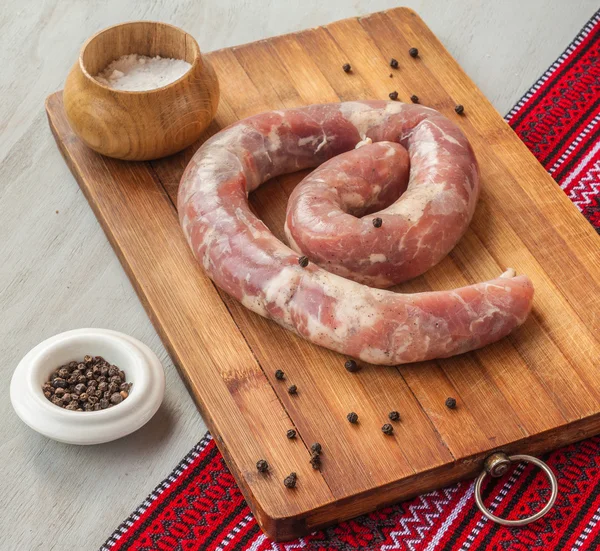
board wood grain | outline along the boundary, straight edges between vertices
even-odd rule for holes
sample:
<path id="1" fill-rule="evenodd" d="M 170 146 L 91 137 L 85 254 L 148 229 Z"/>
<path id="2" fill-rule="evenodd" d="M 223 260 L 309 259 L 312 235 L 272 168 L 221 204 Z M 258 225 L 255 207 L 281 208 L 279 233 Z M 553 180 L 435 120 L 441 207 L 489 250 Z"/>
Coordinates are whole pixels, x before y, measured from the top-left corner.
<path id="1" fill-rule="evenodd" d="M 216 118 L 198 143 L 178 155 L 149 163 L 131 163 L 105 158 L 89 150 L 73 135 L 66 121 L 60 92 L 47 98 L 47 113 L 58 145 L 95 212 L 187 384 L 259 523 L 271 538 L 283 540 L 478 473 L 485 457 L 494 451 L 537 454 L 600 432 L 598 361 L 600 357 L 600 265 L 596 233 L 414 12 L 401 8 L 207 54 L 218 75 L 222 96 Z M 508 338 L 487 348 L 454 358 L 392 368 L 366 366 L 357 373 L 346 372 L 342 356 L 311 344 L 247 310 L 213 285 L 195 262 L 179 229 L 174 205 L 179 179 L 188 160 L 203 140 L 233 121 L 261 111 L 321 102 L 373 98 L 385 99 L 394 89 L 405 102 L 412 94 L 460 124 L 471 142 L 481 165 L 483 192 L 471 227 L 452 253 L 430 272 L 398 287 L 398 292 L 453 288 L 496 276 L 509 265 L 530 276 L 536 288 L 534 311 L 526 323 Z M 281 239 L 287 196 L 304 174 L 295 174 L 273 179 L 250 196 L 252 208 Z M 309 446 L 318 440 L 323 446 L 322 470 L 313 470 L 309 463 Z M 391 409 L 402 414 L 391 438 L 380 431 Z M 298 473 L 297 489 L 287 490 L 281 481 L 291 470 Z M 272 468 L 267 476 L 257 472 L 254 463 L 264 457 Z M 448 410 L 443 403 L 450 395 L 458 400 L 458 409 Z M 345 421 L 350 410 L 359 414 L 357 426 Z M 300 437 L 288 441 L 284 432 L 295 427 Z M 456 102 L 466 106 L 463 117 L 453 113 Z M 406 50 L 418 46 L 420 57 L 411 59 Z M 275 379 L 275 369 L 285 370 L 285 382 Z M 400 61 L 397 71 L 388 66 L 391 56 Z M 346 61 L 354 67 L 349 75 L 340 69 Z M 289 384 L 298 385 L 298 395 L 287 394 Z"/>

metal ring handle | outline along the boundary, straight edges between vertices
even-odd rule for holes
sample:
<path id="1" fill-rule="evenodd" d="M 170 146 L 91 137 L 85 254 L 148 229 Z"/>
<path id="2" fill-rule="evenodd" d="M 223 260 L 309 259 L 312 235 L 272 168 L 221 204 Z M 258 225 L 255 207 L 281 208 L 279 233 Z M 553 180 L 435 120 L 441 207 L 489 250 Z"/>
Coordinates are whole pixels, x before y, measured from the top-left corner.
<path id="1" fill-rule="evenodd" d="M 527 455 L 518 455 L 508 456 L 501 452 L 490 455 L 485 461 L 484 469 L 477 478 L 475 484 L 475 499 L 477 506 L 484 516 L 493 521 L 499 524 L 507 526 L 522 526 L 528 524 L 537 520 L 544 516 L 552 507 L 556 500 L 558 492 L 558 485 L 556 477 L 546 463 L 534 457 Z M 544 471 L 550 481 L 551 489 L 551 493 L 549 501 L 541 510 L 529 517 L 523 519 L 513 520 L 509 520 L 501 518 L 495 515 L 485 507 L 481 495 L 481 489 L 484 478 L 488 474 L 494 477 L 498 477 L 504 475 L 508 470 L 511 463 L 521 461 L 528 462 L 534 464 Z"/>

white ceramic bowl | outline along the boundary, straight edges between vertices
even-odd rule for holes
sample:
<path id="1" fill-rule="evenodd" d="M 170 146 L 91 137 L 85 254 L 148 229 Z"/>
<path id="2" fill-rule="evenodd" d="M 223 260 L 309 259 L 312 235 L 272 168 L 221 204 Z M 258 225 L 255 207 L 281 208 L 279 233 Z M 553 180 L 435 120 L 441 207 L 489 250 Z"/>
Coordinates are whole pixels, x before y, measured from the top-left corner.
<path id="1" fill-rule="evenodd" d="M 86 328 L 69 331 L 53 336 L 34 347 L 21 361 L 15 370 L 11 381 L 10 394 L 12 405 L 18 416 L 34 430 L 57 441 L 73 444 L 97 444 L 114 440 L 131 433 L 143 426 L 157 411 L 164 397 L 165 380 L 163 368 L 157 356 L 143 343 L 125 334 L 105 329 Z M 71 361 L 81 361 L 86 354 L 103 357 L 109 362 L 116 365 L 125 372 L 127 382 L 132 383 L 129 396 L 119 404 L 103 410 L 90 412 L 70 411 L 53 404 L 43 396 L 42 386 L 55 369 Z"/>

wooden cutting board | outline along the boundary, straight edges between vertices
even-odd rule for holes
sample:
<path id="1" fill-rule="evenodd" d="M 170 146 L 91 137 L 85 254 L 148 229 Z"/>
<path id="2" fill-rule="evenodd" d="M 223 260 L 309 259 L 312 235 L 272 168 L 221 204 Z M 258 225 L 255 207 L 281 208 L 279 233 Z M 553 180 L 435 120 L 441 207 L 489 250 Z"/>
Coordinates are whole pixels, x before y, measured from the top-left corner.
<path id="1" fill-rule="evenodd" d="M 447 258 L 427 274 L 402 286 L 401 290 L 447 289 L 498 276 L 508 265 L 528 274 L 536 287 L 535 308 L 527 323 L 502 342 L 460 357 L 395 368 L 367 366 L 354 375 L 344 369 L 345 357 L 312 345 L 251 312 L 215 288 L 192 257 L 179 226 L 174 205 L 180 175 L 198 145 L 178 155 L 150 163 L 123 162 L 102 157 L 89 150 L 70 132 L 59 91 L 48 98 L 46 109 L 58 145 L 97 216 L 188 387 L 263 530 L 275 540 L 289 539 L 320 527 L 477 474 L 485 457 L 495 450 L 537 454 L 600 432 L 600 267 L 597 234 L 421 20 L 413 11 L 402 8 L 210 53 L 223 93 L 217 116 L 204 139 L 226 125 L 257 112 L 314 103 L 386 97 L 395 89 L 404 102 L 415 93 L 423 104 L 439 110 L 460 125 L 472 143 L 481 165 L 483 193 L 470 230 Z M 302 175 L 297 174 L 273 180 L 250 196 L 253 206 L 273 232 L 281 238 L 287 197 Z M 317 441 L 323 446 L 321 471 L 311 469 L 308 448 Z M 398 410 L 402 417 L 389 437 L 380 432 L 390 410 Z M 291 471 L 298 473 L 297 487 L 290 491 L 281 482 Z M 265 458 L 272 468 L 267 475 L 256 472 L 256 460 Z M 456 397 L 459 406 L 453 411 L 444 406 L 446 397 Z M 359 424 L 351 425 L 345 418 L 351 410 L 359 414 Z M 463 117 L 453 113 L 457 102 L 466 106 Z M 285 438 L 290 427 L 299 431 L 297 440 Z M 286 381 L 275 380 L 275 369 L 285 370 Z M 399 59 L 400 69 L 392 70 L 388 64 L 391 57 Z M 413 60 L 406 51 L 417 46 L 421 55 Z M 347 75 L 340 67 L 350 61 L 354 70 Z M 298 385 L 297 396 L 286 393 L 290 384 Z"/>

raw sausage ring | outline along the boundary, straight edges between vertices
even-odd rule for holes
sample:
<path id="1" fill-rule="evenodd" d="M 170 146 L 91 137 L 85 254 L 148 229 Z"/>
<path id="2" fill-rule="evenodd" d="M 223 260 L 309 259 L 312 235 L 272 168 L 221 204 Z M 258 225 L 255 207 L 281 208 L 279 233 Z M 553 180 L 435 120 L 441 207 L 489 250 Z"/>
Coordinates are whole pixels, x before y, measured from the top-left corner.
<path id="1" fill-rule="evenodd" d="M 371 363 L 391 365 L 449 356 L 472 350 L 502 338 L 525 320 L 532 306 L 533 287 L 529 278 L 507 271 L 499 278 L 454 290 L 412 294 L 400 294 L 373 288 L 341 277 L 310 263 L 304 268 L 298 263 L 298 254 L 279 241 L 250 210 L 246 195 L 271 177 L 319 165 L 332 158 L 353 149 L 365 136 L 375 142 L 399 142 L 409 151 L 411 167 L 408 196 L 413 182 L 422 182 L 423 197 L 415 201 L 401 200 L 396 203 L 422 205 L 418 223 L 406 234 L 404 246 L 415 241 L 414 251 L 447 239 L 445 233 L 452 232 L 454 241 L 464 232 L 474 209 L 478 191 L 477 163 L 468 142 L 456 126 L 432 109 L 395 102 L 368 101 L 318 105 L 260 114 L 238 122 L 216 134 L 197 151 L 183 175 L 177 199 L 181 225 L 196 257 L 216 284 L 253 311 L 274 321 L 315 343 Z M 439 212 L 460 213 L 443 227 L 426 223 L 429 217 Z"/>
<path id="2" fill-rule="evenodd" d="M 399 135 L 408 152 L 401 144 L 381 141 L 337 156 L 317 168 L 296 187 L 290 197 L 286 219 L 286 234 L 291 247 L 329 271 L 368 285 L 384 288 L 413 278 L 425 272 L 445 257 L 466 231 L 474 212 L 479 190 L 479 179 L 475 158 L 467 140 L 457 127 L 438 114 L 432 114 L 418 123 L 406 137 Z M 424 108 L 416 108 L 421 115 Z M 411 168 L 409 177 L 409 154 Z"/>

